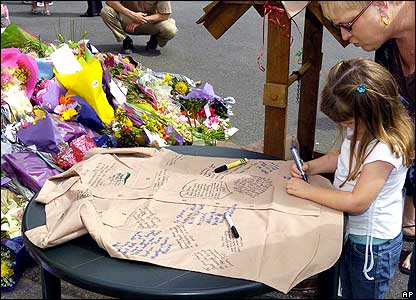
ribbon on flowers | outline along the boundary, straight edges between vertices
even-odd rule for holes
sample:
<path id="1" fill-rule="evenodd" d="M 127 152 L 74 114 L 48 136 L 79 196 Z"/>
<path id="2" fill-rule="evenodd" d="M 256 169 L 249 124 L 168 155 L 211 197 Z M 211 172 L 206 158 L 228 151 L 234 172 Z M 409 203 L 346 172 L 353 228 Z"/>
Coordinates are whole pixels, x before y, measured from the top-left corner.
<path id="1" fill-rule="evenodd" d="M 262 46 L 259 54 L 257 60 L 257 64 L 260 70 L 263 72 L 265 71 L 265 67 L 260 62 L 264 54 L 264 48 L 265 40 L 264 42 L 265 28 L 265 19 L 267 15 L 268 17 L 268 21 L 269 21 L 279 26 L 284 30 L 287 30 L 287 26 L 284 24 L 282 25 L 279 19 L 278 15 L 286 14 L 285 9 L 274 6 L 270 4 L 269 5 L 269 1 L 265 1 L 263 12 L 262 29 Z"/>

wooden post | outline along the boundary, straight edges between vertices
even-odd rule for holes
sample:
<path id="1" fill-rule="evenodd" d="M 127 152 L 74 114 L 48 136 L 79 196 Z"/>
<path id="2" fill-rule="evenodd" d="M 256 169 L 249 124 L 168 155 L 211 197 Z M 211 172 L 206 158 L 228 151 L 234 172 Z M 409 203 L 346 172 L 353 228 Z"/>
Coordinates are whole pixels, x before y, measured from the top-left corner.
<path id="1" fill-rule="evenodd" d="M 287 100 L 288 96 L 287 92 L 288 86 L 289 62 L 290 52 L 290 42 L 291 26 L 290 21 L 286 13 L 277 14 L 281 25 L 268 21 L 267 63 L 266 76 L 266 82 L 264 88 L 263 102 L 265 106 L 264 146 L 264 153 L 270 155 L 277 157 L 279 159 L 285 159 L 287 121 Z"/>
<path id="2" fill-rule="evenodd" d="M 323 26 L 308 7 L 307 7 L 305 15 L 302 66 L 310 62 L 310 66 L 307 72 L 301 76 L 301 81 L 300 98 L 298 116 L 298 130 L 297 135 L 300 147 L 300 155 L 302 159 L 307 160 L 312 159 L 315 140 L 315 132 L 317 108 L 318 102 L 319 80 L 322 61 L 322 46 Z"/>

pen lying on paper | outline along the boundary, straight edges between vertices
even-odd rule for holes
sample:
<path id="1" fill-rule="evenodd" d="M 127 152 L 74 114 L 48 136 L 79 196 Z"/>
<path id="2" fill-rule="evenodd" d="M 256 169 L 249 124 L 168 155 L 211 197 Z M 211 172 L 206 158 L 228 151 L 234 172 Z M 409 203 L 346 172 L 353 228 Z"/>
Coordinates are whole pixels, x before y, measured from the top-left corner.
<path id="1" fill-rule="evenodd" d="M 306 174 L 303 170 L 302 166 L 302 162 L 297 151 L 297 149 L 293 144 L 290 148 L 290 151 L 297 167 L 300 172 L 302 176 L 304 181 L 308 182 L 308 178 Z"/>
<path id="2" fill-rule="evenodd" d="M 247 158 L 243 158 L 234 162 L 218 167 L 214 170 L 215 173 L 219 173 L 235 167 L 246 164 L 248 161 L 248 159 Z"/>
<path id="3" fill-rule="evenodd" d="M 233 237 L 237 239 L 238 237 L 239 239 L 239 234 L 232 220 L 230 215 L 226 213 L 224 215 L 230 227 Z"/>

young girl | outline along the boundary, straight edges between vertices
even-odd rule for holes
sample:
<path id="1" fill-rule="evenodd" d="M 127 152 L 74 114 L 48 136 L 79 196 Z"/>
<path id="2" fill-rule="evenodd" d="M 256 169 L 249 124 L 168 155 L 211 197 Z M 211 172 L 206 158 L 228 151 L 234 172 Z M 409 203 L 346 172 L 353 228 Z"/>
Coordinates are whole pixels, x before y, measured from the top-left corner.
<path id="1" fill-rule="evenodd" d="M 322 92 L 320 110 L 347 132 L 340 151 L 329 153 L 322 157 L 303 164 L 303 170 L 310 175 L 335 171 L 334 184 L 335 190 L 326 189 L 309 184 L 303 180 L 294 163 L 291 170 L 293 177 L 287 183 L 287 193 L 348 213 L 347 231 L 348 237 L 345 242 L 341 262 L 341 282 L 343 299 L 376 299 L 383 298 L 400 258 L 402 243 L 401 228 L 403 204 L 402 199 L 402 192 L 407 170 L 414 156 L 414 134 L 411 120 L 399 98 L 397 85 L 389 72 L 382 66 L 369 60 L 359 59 L 338 63 L 330 70 L 327 83 Z"/>

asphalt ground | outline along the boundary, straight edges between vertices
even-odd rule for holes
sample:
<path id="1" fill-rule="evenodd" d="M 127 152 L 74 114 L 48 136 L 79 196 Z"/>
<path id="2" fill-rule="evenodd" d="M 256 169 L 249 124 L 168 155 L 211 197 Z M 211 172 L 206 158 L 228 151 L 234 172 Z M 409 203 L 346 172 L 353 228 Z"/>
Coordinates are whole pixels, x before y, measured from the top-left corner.
<path id="1" fill-rule="evenodd" d="M 254 144 L 258 146 L 263 138 L 264 122 L 264 107 L 262 103 L 263 87 L 265 80 L 265 73 L 261 72 L 257 65 L 257 59 L 262 47 L 262 19 L 253 8 L 246 12 L 219 40 L 215 40 L 203 26 L 195 23 L 203 14 L 203 9 L 210 1 L 172 1 L 173 13 L 178 29 L 177 36 L 156 54 L 148 55 L 144 49 L 148 38 L 147 36 L 133 36 L 136 49 L 133 57 L 145 66 L 153 70 L 182 74 L 192 79 L 210 83 L 217 94 L 223 97 L 231 96 L 236 99 L 231 120 L 232 125 L 240 129 L 233 138 L 233 142 L 240 146 Z M 34 15 L 30 13 L 30 5 L 22 4 L 22 1 L 1 1 L 9 7 L 11 20 L 47 42 L 56 41 L 58 32 L 70 39 L 71 35 L 71 27 L 75 29 L 75 39 L 79 38 L 84 30 L 88 32 L 87 38 L 101 51 L 119 51 L 121 46 L 99 17 L 83 18 L 78 16 L 87 10 L 87 1 L 55 1 L 51 9 L 52 16 Z M 322 89 L 328 70 L 339 61 L 355 57 L 373 58 L 375 53 L 367 53 L 351 45 L 344 49 L 325 29 L 323 41 L 323 58 L 320 83 Z M 27 269 L 14 292 L 2 293 L 1 298 L 8 299 L 38 299 L 42 297 L 39 266 Z M 337 130 L 333 122 L 318 112 L 315 137 L 315 151 L 326 152 L 333 146 L 337 135 Z M 302 13 L 294 18 L 301 31 L 292 25 L 293 42 L 291 48 L 290 73 L 300 67 L 296 53 L 301 50 L 304 15 Z M 288 134 L 296 134 L 298 107 L 296 101 L 296 83 L 289 88 L 288 122 Z M 63 281 L 62 288 L 62 297 L 69 299 L 105 298 L 103 296 L 78 288 Z M 406 291 L 408 276 L 397 271 L 385 298 L 401 299 L 402 291 Z M 276 291 L 259 297 L 269 299 L 316 299 L 316 292 L 291 292 L 285 295 Z M 410 249 L 411 243 L 404 242 L 404 249 Z M 265 57 L 262 64 L 266 64 Z"/>

